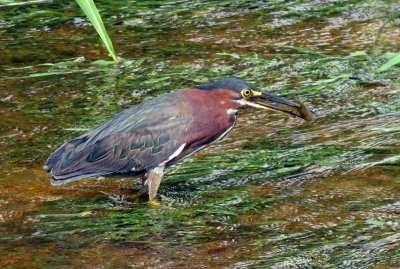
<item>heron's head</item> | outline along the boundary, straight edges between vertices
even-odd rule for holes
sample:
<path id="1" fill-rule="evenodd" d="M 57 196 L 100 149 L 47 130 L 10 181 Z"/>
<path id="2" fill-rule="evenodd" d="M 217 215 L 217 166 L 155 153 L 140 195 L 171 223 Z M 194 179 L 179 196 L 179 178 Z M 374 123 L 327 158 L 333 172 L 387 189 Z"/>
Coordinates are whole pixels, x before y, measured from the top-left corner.
<path id="1" fill-rule="evenodd" d="M 227 78 L 210 83 L 201 85 L 195 88 L 206 90 L 219 90 L 223 89 L 228 90 L 231 92 L 219 98 L 227 98 L 233 104 L 235 104 L 235 108 L 243 109 L 252 107 L 262 109 L 277 110 L 289 114 L 294 117 L 298 117 L 307 120 L 311 120 L 311 112 L 303 104 L 287 100 L 263 91 L 251 84 L 241 80 L 233 78 Z"/>

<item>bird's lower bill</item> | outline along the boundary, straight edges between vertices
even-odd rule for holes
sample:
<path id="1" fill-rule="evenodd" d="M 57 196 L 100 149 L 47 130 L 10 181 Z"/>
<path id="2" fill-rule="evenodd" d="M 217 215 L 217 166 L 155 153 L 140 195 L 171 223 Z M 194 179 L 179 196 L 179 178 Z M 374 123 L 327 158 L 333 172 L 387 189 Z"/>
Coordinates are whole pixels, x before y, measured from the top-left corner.
<path id="1" fill-rule="evenodd" d="M 308 121 L 312 119 L 312 114 L 310 110 L 302 103 L 298 100 L 294 102 L 263 92 L 260 96 L 257 96 L 257 98 L 252 98 L 246 102 L 253 103 L 248 105 L 259 108 L 277 110 L 288 114 L 294 117 L 298 117 Z"/>

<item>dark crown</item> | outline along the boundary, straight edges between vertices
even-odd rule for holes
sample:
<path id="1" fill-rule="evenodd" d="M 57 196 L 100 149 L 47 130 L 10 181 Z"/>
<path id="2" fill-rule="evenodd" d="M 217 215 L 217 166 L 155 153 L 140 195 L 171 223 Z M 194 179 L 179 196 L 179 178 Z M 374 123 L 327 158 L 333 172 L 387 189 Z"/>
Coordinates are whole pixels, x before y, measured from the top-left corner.
<path id="1" fill-rule="evenodd" d="M 239 93 L 244 89 L 249 88 L 253 90 L 259 90 L 258 88 L 253 85 L 241 80 L 234 78 L 225 78 L 227 79 L 222 79 L 214 82 L 201 85 L 195 88 L 200 89 L 206 90 L 223 89 L 228 89 L 236 92 Z"/>

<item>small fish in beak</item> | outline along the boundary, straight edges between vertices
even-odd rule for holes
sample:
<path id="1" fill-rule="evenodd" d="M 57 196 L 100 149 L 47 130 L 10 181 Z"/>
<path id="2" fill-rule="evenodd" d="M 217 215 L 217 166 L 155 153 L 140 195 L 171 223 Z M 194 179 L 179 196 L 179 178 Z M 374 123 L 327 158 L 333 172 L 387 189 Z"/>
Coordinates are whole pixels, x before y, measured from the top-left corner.
<path id="1" fill-rule="evenodd" d="M 268 93 L 255 91 L 252 91 L 252 96 L 248 99 L 248 103 L 253 103 L 249 106 L 266 109 L 271 109 L 281 111 L 288 114 L 292 115 L 294 117 L 298 117 L 308 121 L 312 121 L 312 114 L 311 110 L 306 107 L 297 97 L 295 102 L 290 101 Z"/>

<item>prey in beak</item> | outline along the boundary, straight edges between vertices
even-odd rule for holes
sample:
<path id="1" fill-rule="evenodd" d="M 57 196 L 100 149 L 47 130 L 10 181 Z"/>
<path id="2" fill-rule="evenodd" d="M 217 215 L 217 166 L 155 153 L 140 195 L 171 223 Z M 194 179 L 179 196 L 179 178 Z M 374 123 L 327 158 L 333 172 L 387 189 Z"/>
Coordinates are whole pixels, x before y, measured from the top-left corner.
<path id="1" fill-rule="evenodd" d="M 295 102 L 290 101 L 268 93 L 247 88 L 242 90 L 241 94 L 243 98 L 241 101 L 247 106 L 259 108 L 264 109 L 270 109 L 280 111 L 288 114 L 294 117 L 301 118 L 308 121 L 312 121 L 312 112 L 302 103 L 298 100 Z"/>

